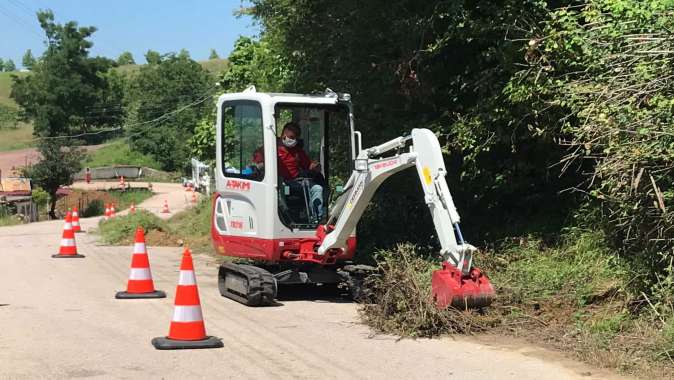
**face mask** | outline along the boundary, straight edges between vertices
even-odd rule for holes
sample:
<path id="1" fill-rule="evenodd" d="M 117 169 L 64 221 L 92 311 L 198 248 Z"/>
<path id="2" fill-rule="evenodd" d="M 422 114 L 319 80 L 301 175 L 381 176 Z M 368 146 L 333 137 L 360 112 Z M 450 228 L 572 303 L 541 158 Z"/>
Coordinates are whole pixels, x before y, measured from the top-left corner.
<path id="1" fill-rule="evenodd" d="M 288 138 L 289 137 L 284 137 L 282 140 L 283 144 L 287 147 L 293 147 L 297 144 L 297 140 Z"/>

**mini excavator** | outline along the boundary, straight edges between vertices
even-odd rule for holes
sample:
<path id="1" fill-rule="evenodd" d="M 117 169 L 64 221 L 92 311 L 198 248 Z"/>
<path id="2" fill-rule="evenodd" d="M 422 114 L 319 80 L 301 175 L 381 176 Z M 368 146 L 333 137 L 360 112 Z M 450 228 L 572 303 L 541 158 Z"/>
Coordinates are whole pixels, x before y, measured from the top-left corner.
<path id="1" fill-rule="evenodd" d="M 438 140 L 429 129 L 413 129 L 409 134 L 369 148 L 363 148 L 361 133 L 355 129 L 350 95 L 327 90 L 323 93 L 310 95 L 258 92 L 252 86 L 242 92 L 222 94 L 217 103 L 217 150 L 216 191 L 214 195 L 211 234 L 217 254 L 245 259 L 245 263 L 224 262 L 219 268 L 218 277 L 219 292 L 224 296 L 249 306 L 274 305 L 280 285 L 303 284 L 344 284 L 355 299 L 363 295 L 363 282 L 376 268 L 352 263 L 356 248 L 356 227 L 378 187 L 390 176 L 407 168 L 415 167 L 440 243 L 441 266 L 432 274 L 432 293 L 438 307 L 474 308 L 489 306 L 495 293 L 488 277 L 472 264 L 476 248 L 464 241 L 459 225 L 460 220 L 445 178 L 447 174 Z M 303 172 L 291 181 L 279 175 L 277 151 L 283 126 L 291 122 L 300 127 L 299 145 L 318 166 L 319 171 Z M 322 202 L 313 202 L 311 193 L 320 185 Z"/>

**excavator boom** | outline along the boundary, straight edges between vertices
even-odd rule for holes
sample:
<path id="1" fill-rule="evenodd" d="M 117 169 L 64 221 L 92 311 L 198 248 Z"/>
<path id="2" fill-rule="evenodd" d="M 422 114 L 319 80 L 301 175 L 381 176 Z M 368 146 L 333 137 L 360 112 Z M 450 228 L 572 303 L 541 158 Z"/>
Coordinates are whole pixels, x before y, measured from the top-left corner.
<path id="1" fill-rule="evenodd" d="M 477 249 L 464 241 L 459 225 L 460 217 L 455 206 L 445 178 L 447 172 L 443 161 L 441 148 L 435 135 L 428 129 L 413 129 L 410 136 L 396 138 L 385 143 L 365 150 L 361 149 L 355 161 L 355 169 L 347 183 L 346 190 L 331 211 L 327 223 L 323 228 L 325 234 L 317 251 L 319 255 L 324 255 L 334 249 L 345 247 L 347 239 L 355 228 L 376 190 L 388 177 L 404 169 L 415 166 L 424 192 L 425 202 L 429 207 L 440 244 L 443 261 L 442 269 L 434 271 L 432 284 L 433 294 L 439 307 L 451 305 L 461 308 L 470 307 L 481 307 L 490 304 L 494 294 L 494 290 L 488 278 L 479 269 L 472 267 L 472 256 Z M 398 153 L 411 142 L 410 151 Z M 381 157 L 394 150 L 394 155 Z"/>

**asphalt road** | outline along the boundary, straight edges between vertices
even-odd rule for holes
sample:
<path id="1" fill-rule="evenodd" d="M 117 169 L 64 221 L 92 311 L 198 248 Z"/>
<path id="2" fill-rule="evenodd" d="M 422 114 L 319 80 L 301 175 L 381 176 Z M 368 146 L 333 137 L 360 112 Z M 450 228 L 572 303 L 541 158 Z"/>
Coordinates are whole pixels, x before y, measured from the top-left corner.
<path id="1" fill-rule="evenodd" d="M 373 336 L 369 329 L 358 322 L 357 305 L 337 299 L 285 299 L 278 307 L 249 308 L 221 297 L 217 290 L 217 266 L 211 256 L 197 255 L 194 259 L 207 333 L 222 338 L 225 348 L 204 350 L 158 351 L 150 343 L 151 339 L 168 333 L 181 253 L 179 248 L 148 247 L 156 288 L 168 292 L 167 299 L 143 300 L 115 300 L 114 293 L 125 288 L 132 248 L 100 246 L 94 233 L 77 234 L 78 249 L 85 259 L 51 259 L 58 249 L 62 225 L 61 220 L 0 228 L 0 378 L 154 378 L 347 379 L 594 379 L 619 377 L 566 359 L 560 354 L 521 344 L 501 344 L 498 337 L 480 342 L 470 337 L 436 339 L 400 340 L 390 336 Z M 180 186 L 169 186 L 140 206 L 155 211 L 167 196 L 177 202 L 185 197 Z M 98 218 L 82 219 L 83 229 L 91 231 L 96 225 Z"/>

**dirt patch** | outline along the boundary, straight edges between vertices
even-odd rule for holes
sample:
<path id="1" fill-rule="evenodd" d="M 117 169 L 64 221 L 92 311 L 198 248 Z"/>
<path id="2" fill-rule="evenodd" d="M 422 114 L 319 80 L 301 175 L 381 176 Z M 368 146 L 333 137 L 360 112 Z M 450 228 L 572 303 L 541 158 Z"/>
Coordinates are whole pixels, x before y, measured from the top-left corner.
<path id="1" fill-rule="evenodd" d="M 116 202 L 116 198 L 108 191 L 92 191 L 72 190 L 70 194 L 58 200 L 56 207 L 59 213 L 64 214 L 69 208 L 78 207 L 79 210 L 84 210 L 92 202 L 97 200 L 104 203 L 109 203 Z"/>
<path id="2" fill-rule="evenodd" d="M 146 244 L 150 246 L 169 246 L 174 247 L 183 245 L 183 241 L 174 237 L 170 234 L 164 231 L 154 230 L 150 230 L 145 236 Z M 128 244 L 132 244 L 131 240 Z"/>

